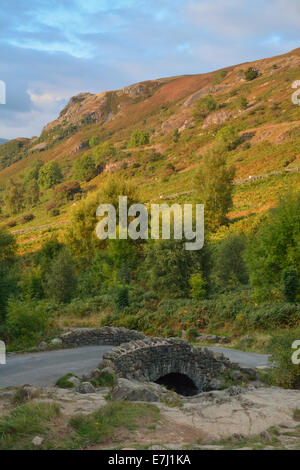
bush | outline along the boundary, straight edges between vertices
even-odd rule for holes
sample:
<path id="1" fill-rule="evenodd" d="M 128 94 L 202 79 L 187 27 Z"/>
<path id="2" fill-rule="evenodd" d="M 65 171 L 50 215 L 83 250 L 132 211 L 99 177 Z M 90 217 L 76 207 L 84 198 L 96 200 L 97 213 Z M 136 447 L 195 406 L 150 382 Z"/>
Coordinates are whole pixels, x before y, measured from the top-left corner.
<path id="1" fill-rule="evenodd" d="M 89 181 L 96 176 L 96 172 L 95 163 L 93 158 L 90 154 L 86 153 L 82 156 L 82 157 L 75 161 L 74 165 L 73 166 L 74 173 L 74 177 L 80 181 L 84 181 L 88 182 Z"/>
<path id="2" fill-rule="evenodd" d="M 89 147 L 92 148 L 98 145 L 99 143 L 99 137 L 97 136 L 93 136 L 89 141 Z"/>
<path id="3" fill-rule="evenodd" d="M 201 273 L 198 273 L 190 277 L 191 295 L 194 299 L 200 300 L 204 298 L 206 293 L 206 286 L 207 284 L 203 277 Z"/>
<path id="4" fill-rule="evenodd" d="M 56 190 L 58 194 L 60 194 L 62 198 L 66 198 L 69 201 L 74 199 L 74 196 L 82 191 L 81 188 L 80 183 L 77 181 L 69 181 L 65 183 L 58 186 Z"/>
<path id="5" fill-rule="evenodd" d="M 20 222 L 22 223 L 20 224 L 25 224 L 33 220 L 36 217 L 32 214 L 27 214 L 23 216 Z"/>
<path id="6" fill-rule="evenodd" d="M 16 340 L 19 347 L 26 345 L 33 345 L 43 338 L 50 326 L 50 320 L 49 315 L 47 312 L 47 304 L 44 302 L 38 302 L 30 300 L 25 301 L 9 301 L 7 311 L 6 324 L 7 322 L 7 330 L 9 335 L 12 340 Z"/>
<path id="7" fill-rule="evenodd" d="M 130 140 L 128 144 L 128 148 L 138 147 L 141 146 L 149 144 L 150 137 L 148 132 L 139 130 L 135 130 L 132 134 Z"/>
<path id="8" fill-rule="evenodd" d="M 231 151 L 235 149 L 241 142 L 240 136 L 234 126 L 226 126 L 221 129 L 218 132 L 216 136 L 216 141 L 217 149 L 222 152 L 225 151 Z"/>
<path id="9" fill-rule="evenodd" d="M 292 349 L 292 346 L 295 341 L 300 340 L 300 330 L 299 328 L 295 330 L 290 330 L 273 336 L 270 342 L 269 349 L 271 356 L 271 360 L 274 364 L 274 367 L 271 371 L 271 377 L 276 385 L 286 388 L 300 389 L 300 365 L 293 364 L 292 359 L 292 354 L 296 351 Z"/>
<path id="10" fill-rule="evenodd" d="M 251 81 L 255 79 L 259 76 L 259 74 L 258 70 L 252 67 L 249 67 L 245 73 L 245 77 L 247 81 Z"/>

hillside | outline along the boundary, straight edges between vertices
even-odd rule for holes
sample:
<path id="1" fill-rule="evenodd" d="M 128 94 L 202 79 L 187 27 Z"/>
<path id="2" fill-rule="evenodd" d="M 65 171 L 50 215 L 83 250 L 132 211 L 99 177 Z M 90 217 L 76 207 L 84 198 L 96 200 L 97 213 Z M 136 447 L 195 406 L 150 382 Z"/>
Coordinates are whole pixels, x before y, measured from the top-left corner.
<path id="1" fill-rule="evenodd" d="M 6 139 L 0 138 L 0 145 L 4 145 L 3 144 L 8 142 L 8 139 Z"/>
<path id="2" fill-rule="evenodd" d="M 229 216 L 237 226 L 248 226 L 257 216 L 276 203 L 280 194 L 291 187 L 300 188 L 300 177 L 297 171 L 300 166 L 300 109 L 291 103 L 292 83 L 300 77 L 300 48 L 284 55 L 229 67 L 220 71 L 204 74 L 174 77 L 143 82 L 119 90 L 104 92 L 98 94 L 82 93 L 72 98 L 56 120 L 46 126 L 38 138 L 13 140 L 1 146 L 0 155 L 0 188 L 4 199 L 6 188 L 10 180 L 22 182 L 32 165 L 39 160 L 43 162 L 56 161 L 61 166 L 64 183 L 75 179 L 73 165 L 86 152 L 93 154 L 99 145 L 107 142 L 115 146 L 116 153 L 104 155 L 101 171 L 88 182 L 81 181 L 82 188 L 87 192 L 97 189 L 109 173 L 115 173 L 133 179 L 140 188 L 143 200 L 189 200 L 192 177 L 204 154 L 214 143 L 217 132 L 225 126 L 234 126 L 241 138 L 241 144 L 228 153 L 228 163 L 236 166 L 236 182 L 233 208 Z M 31 208 L 27 208 L 14 215 L 2 214 L 2 223 L 9 224 L 17 234 L 24 250 L 30 249 L 47 231 L 68 221 L 70 207 L 74 202 L 63 201 L 57 212 L 50 214 L 46 207 L 53 198 L 53 190 L 44 190 L 38 204 Z M 200 99 L 210 94 L 218 105 L 201 120 L 195 119 L 195 107 Z M 130 137 L 134 130 L 149 132 L 150 140 L 146 145 L 128 148 Z M 259 72 L 253 80 L 246 80 L 245 73 L 250 66 Z M 97 146 L 89 149 L 89 139 L 97 136 Z M 28 222 L 24 221 L 23 215 L 30 212 L 35 218 Z M 31 234 L 31 227 L 40 227 L 39 231 Z"/>

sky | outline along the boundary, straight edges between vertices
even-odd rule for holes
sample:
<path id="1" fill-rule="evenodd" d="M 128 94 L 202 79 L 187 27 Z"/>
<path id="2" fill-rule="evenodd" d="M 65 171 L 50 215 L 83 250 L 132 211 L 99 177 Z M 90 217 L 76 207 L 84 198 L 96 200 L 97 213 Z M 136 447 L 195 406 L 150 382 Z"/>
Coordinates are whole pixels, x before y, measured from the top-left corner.
<path id="1" fill-rule="evenodd" d="M 117 89 L 139 81 L 169 76 L 207 72 L 231 65 L 284 53 L 300 46 L 300 0 L 92 0 L 1 0 L 0 27 L 0 79 L 6 83 L 7 91 L 6 105 L 0 104 L 0 138 L 31 137 L 40 133 L 44 125 L 55 119 L 70 97 L 81 92 L 97 93 L 108 90 Z"/>

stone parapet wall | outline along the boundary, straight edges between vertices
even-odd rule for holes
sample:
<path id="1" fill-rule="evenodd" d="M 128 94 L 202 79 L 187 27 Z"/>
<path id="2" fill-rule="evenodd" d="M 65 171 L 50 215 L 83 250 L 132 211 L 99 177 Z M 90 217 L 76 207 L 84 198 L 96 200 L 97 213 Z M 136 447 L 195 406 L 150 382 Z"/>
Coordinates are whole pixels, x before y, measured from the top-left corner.
<path id="1" fill-rule="evenodd" d="M 146 338 L 144 334 L 140 332 L 124 328 L 106 327 L 93 329 L 91 328 L 78 328 L 62 335 L 60 337 L 66 347 L 73 347 L 101 345 L 106 345 L 117 346 L 121 344 L 136 340 L 142 340 Z"/>

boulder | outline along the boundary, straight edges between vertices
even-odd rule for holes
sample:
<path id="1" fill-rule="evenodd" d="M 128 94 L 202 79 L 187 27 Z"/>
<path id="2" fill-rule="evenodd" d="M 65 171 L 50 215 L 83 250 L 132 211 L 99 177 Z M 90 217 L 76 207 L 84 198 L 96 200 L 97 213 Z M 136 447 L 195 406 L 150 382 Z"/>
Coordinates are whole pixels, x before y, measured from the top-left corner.
<path id="1" fill-rule="evenodd" d="M 41 446 L 44 441 L 44 439 L 38 436 L 35 436 L 32 441 L 32 444 L 37 447 Z"/>
<path id="2" fill-rule="evenodd" d="M 112 391 L 112 396 L 114 400 L 124 400 L 135 401 L 152 402 L 156 402 L 160 401 L 159 393 L 152 385 L 148 385 L 141 382 L 120 378 L 117 382 Z"/>
<path id="3" fill-rule="evenodd" d="M 50 344 L 54 346 L 60 346 L 64 343 L 63 342 L 60 338 L 54 338 L 53 341 L 52 339 Z"/>
<path id="4" fill-rule="evenodd" d="M 74 386 L 75 387 L 79 387 L 81 382 L 80 383 L 80 379 L 79 378 L 75 376 L 72 376 L 68 378 L 68 382 L 72 383 Z"/>
<path id="5" fill-rule="evenodd" d="M 76 389 L 77 392 L 83 394 L 95 393 L 96 390 L 90 382 L 84 382 L 80 384 Z"/>
<path id="6" fill-rule="evenodd" d="M 48 343 L 44 341 L 43 341 L 38 345 L 40 346 L 38 346 L 40 350 L 46 350 L 48 347 Z"/>
<path id="7" fill-rule="evenodd" d="M 24 384 L 18 391 L 18 396 L 21 401 L 28 401 L 38 397 L 39 395 L 39 390 L 35 387 L 29 384 Z"/>

